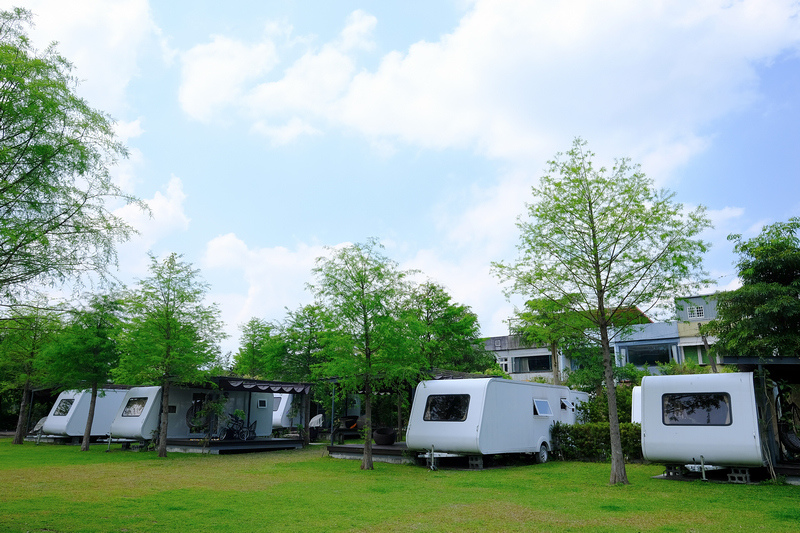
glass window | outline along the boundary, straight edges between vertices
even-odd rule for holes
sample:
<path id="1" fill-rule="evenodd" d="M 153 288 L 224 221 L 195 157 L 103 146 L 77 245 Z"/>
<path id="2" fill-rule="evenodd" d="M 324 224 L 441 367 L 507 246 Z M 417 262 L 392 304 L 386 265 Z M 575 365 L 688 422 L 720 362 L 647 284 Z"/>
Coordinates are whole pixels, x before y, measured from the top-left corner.
<path id="1" fill-rule="evenodd" d="M 517 357 L 513 359 L 513 372 L 517 373 L 526 372 L 548 371 L 552 369 L 550 364 L 551 359 L 549 354 L 539 356 Z"/>
<path id="2" fill-rule="evenodd" d="M 423 419 L 426 421 L 465 421 L 467 416 L 470 396 L 466 394 L 449 394 L 447 395 L 432 395 L 427 398 Z"/>
<path id="3" fill-rule="evenodd" d="M 61 399 L 59 403 L 54 411 L 53 416 L 66 416 L 68 413 L 71 407 L 74 402 L 74 399 Z"/>
<path id="4" fill-rule="evenodd" d="M 691 306 L 689 307 L 688 308 L 688 316 L 690 319 L 693 318 L 703 318 L 704 316 L 704 308 L 700 306 Z"/>
<path id="5" fill-rule="evenodd" d="M 284 398 L 279 396 L 274 397 L 273 411 L 278 411 L 279 408 Z"/>
<path id="6" fill-rule="evenodd" d="M 575 408 L 572 402 L 565 398 L 561 398 L 560 401 L 561 409 L 564 410 L 573 411 L 576 409 Z"/>
<path id="7" fill-rule="evenodd" d="M 265 409 L 267 406 L 267 400 L 265 399 L 258 399 L 258 402 L 257 407 L 263 409 Z"/>
<path id="8" fill-rule="evenodd" d="M 664 425 L 689 425 L 722 426 L 731 425 L 730 394 L 719 392 L 717 393 L 688 393 L 666 394 L 662 395 L 663 421 Z"/>
<path id="9" fill-rule="evenodd" d="M 548 400 L 538 399 L 534 399 L 534 415 L 541 416 L 553 416 L 553 413 L 549 404 Z"/>
<path id="10" fill-rule="evenodd" d="M 122 413 L 122 417 L 137 417 L 141 415 L 147 402 L 147 397 L 135 397 L 129 399 Z"/>
<path id="11" fill-rule="evenodd" d="M 671 344 L 652 344 L 650 345 L 640 345 L 627 347 L 628 355 L 628 362 L 638 366 L 654 366 L 660 363 L 669 363 L 671 356 Z"/>

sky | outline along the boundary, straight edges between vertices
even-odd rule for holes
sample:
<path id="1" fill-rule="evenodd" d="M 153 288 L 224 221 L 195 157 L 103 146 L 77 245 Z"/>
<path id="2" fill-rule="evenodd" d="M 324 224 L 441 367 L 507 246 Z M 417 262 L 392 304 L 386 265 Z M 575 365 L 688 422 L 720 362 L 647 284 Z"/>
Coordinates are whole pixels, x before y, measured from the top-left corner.
<path id="1" fill-rule="evenodd" d="M 240 325 L 253 317 L 281 321 L 287 312 L 314 301 L 307 287 L 315 260 L 331 247 L 378 238 L 402 269 L 418 269 L 479 315 L 482 336 L 506 335 L 515 303 L 506 299 L 489 263 L 515 260 L 519 234 L 515 225 L 548 161 L 570 147 L 575 136 L 586 140 L 602 166 L 626 156 L 688 208 L 704 205 L 715 227 L 701 236 L 712 244 L 704 266 L 719 283 L 708 291 L 738 287 L 730 234 L 754 237 L 762 227 L 800 214 L 800 3 L 781 0 L 608 0 L 270 1 L 0 0 L 0 8 L 26 7 L 34 13 L 36 27 L 29 33 L 37 48 L 57 40 L 59 52 L 73 62 L 81 97 L 116 120 L 118 133 L 131 155 L 112 171 L 118 184 L 150 205 L 152 218 L 125 206 L 114 208 L 141 233 L 119 247 L 118 278 L 130 285 L 147 276 L 148 251 L 160 257 L 175 251 L 196 267 L 210 286 L 208 299 L 219 304 L 229 336 L 222 350 L 236 352 Z"/>

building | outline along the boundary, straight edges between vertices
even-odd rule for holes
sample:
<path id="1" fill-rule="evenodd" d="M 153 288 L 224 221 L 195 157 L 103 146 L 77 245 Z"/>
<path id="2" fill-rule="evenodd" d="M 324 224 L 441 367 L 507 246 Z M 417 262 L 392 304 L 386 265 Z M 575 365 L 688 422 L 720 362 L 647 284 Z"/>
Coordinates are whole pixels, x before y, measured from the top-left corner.
<path id="1" fill-rule="evenodd" d="M 655 373 L 659 365 L 673 361 L 678 363 L 693 362 L 703 365 L 709 364 L 705 343 L 699 332 L 699 327 L 716 317 L 716 300 L 714 294 L 676 298 L 676 320 L 663 322 L 650 322 L 633 325 L 625 335 L 611 340 L 617 364 L 621 366 L 631 363 L 640 368 L 646 368 Z M 515 380 L 530 381 L 542 379 L 548 382 L 554 382 L 550 346 L 525 346 L 518 335 L 492 336 L 485 340 L 485 349 L 494 352 L 499 366 Z M 559 351 L 558 362 L 562 381 L 567 378 L 565 371 L 572 369 L 572 361 Z M 706 338 L 709 345 L 714 343 L 715 338 Z M 649 320 L 637 309 L 642 319 Z"/>

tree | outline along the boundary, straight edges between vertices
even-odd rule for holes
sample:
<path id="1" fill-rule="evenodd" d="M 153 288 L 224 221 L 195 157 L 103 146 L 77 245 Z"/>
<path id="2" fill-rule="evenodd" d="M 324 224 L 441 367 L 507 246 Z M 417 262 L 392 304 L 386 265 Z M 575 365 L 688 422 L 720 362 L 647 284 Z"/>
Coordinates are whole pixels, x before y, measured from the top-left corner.
<path id="1" fill-rule="evenodd" d="M 0 296 L 8 306 L 31 282 L 48 283 L 61 282 L 93 272 L 103 275 L 116 258 L 115 243 L 127 239 L 134 230 L 105 206 L 110 201 L 138 202 L 135 198 L 124 194 L 112 181 L 109 170 L 118 158 L 127 156 L 126 148 L 115 139 L 112 119 L 91 107 L 76 95 L 77 80 L 72 73 L 72 65 L 57 53 L 53 44 L 40 53 L 33 48 L 25 32 L 31 24 L 31 12 L 18 8 L 11 11 L 0 11 L 0 165 Z"/>
<path id="2" fill-rule="evenodd" d="M 416 287 L 412 290 L 408 304 L 409 311 L 417 325 L 416 338 L 421 358 L 428 369 L 437 368 L 468 372 L 482 372 L 496 364 L 494 356 L 479 345 L 480 326 L 477 317 L 468 306 L 453 303 L 451 297 L 441 285 L 428 281 Z"/>
<path id="3" fill-rule="evenodd" d="M 37 363 L 46 382 L 62 390 L 91 390 L 91 397 L 87 420 L 81 447 L 81 451 L 88 451 L 99 386 L 110 381 L 112 370 L 118 365 L 119 355 L 117 340 L 121 325 L 122 301 L 111 294 L 93 296 L 85 309 L 72 311 L 72 319 L 43 351 Z"/>
<path id="4" fill-rule="evenodd" d="M 1 384 L 0 392 L 11 389 L 21 389 L 22 393 L 15 435 L 13 440 L 13 444 L 22 444 L 28 429 L 27 422 L 33 388 L 44 381 L 40 368 L 36 363 L 42 352 L 61 327 L 61 322 L 55 314 L 38 305 L 25 309 L 15 309 L 10 318 L 1 322 L 2 328 L 0 332 L 0 365 L 2 369 L 1 375 L 5 375 L 9 380 Z"/>
<path id="5" fill-rule="evenodd" d="M 492 266 L 501 280 L 512 282 L 507 294 L 519 294 L 562 303 L 564 312 L 580 313 L 592 324 L 595 340 L 602 349 L 604 377 L 608 399 L 612 457 L 610 484 L 628 483 L 620 438 L 610 340 L 626 328 L 625 314 L 634 307 L 650 309 L 668 305 L 672 295 L 685 293 L 707 283 L 702 267 L 702 256 L 708 245 L 696 236 L 710 225 L 703 207 L 688 212 L 674 200 L 674 193 L 653 188 L 652 181 L 627 159 L 617 160 L 610 173 L 605 168 L 595 169 L 592 162 L 594 154 L 587 150 L 585 140 L 575 139 L 571 150 L 549 162 L 548 173 L 533 190 L 534 203 L 528 205 L 528 220 L 520 219 L 517 224 L 520 231 L 519 257 L 514 265 L 496 263 Z"/>
<path id="6" fill-rule="evenodd" d="M 407 291 L 405 281 L 408 272 L 399 271 L 397 264 L 383 255 L 381 245 L 374 238 L 365 243 L 329 250 L 331 256 L 318 258 L 313 272 L 317 283 L 310 286 L 320 304 L 327 308 L 336 321 L 336 327 L 346 339 L 346 343 L 335 343 L 328 347 L 329 361 L 322 365 L 322 371 L 330 377 L 337 377 L 342 388 L 364 393 L 365 409 L 365 437 L 362 469 L 372 469 L 372 395 L 375 387 L 392 379 L 398 366 L 402 364 L 402 351 L 397 350 L 397 324 L 401 303 Z"/>
<path id="7" fill-rule="evenodd" d="M 127 301 L 129 320 L 125 327 L 123 339 L 123 353 L 115 377 L 131 383 L 161 385 L 161 421 L 159 430 L 158 455 L 165 458 L 168 424 L 169 395 L 171 383 L 197 383 L 206 380 L 206 369 L 216 361 L 220 353 L 218 343 L 225 336 L 220 318 L 220 312 L 216 304 L 207 305 L 203 303 L 209 285 L 199 278 L 199 271 L 181 260 L 182 256 L 172 253 L 161 262 L 151 255 L 150 277 L 139 281 L 138 288 L 129 294 Z"/>
<path id="8" fill-rule="evenodd" d="M 258 318 L 253 318 L 240 327 L 242 333 L 239 350 L 234 357 L 234 365 L 233 370 L 237 373 L 254 377 L 265 376 L 271 379 L 281 379 L 277 376 L 281 371 L 285 352 L 283 339 L 280 337 L 280 326 Z"/>
<path id="9" fill-rule="evenodd" d="M 736 242 L 735 251 L 739 256 L 737 266 L 742 286 L 735 290 L 717 294 L 717 317 L 706 325 L 702 332 L 718 337 L 713 350 L 726 355 L 753 356 L 763 358 L 790 356 L 794 357 L 800 354 L 800 237 L 800 218 L 794 217 L 787 221 L 765 226 L 759 235 L 749 240 L 743 240 L 741 235 L 731 235 L 728 239 Z"/>
<path id="10" fill-rule="evenodd" d="M 525 305 L 525 310 L 517 312 L 512 331 L 521 337 L 522 343 L 529 346 L 542 345 L 549 346 L 551 353 L 551 367 L 553 371 L 554 383 L 560 386 L 562 369 L 560 368 L 558 355 L 560 350 L 575 347 L 583 347 L 587 341 L 585 333 L 592 325 L 582 314 L 563 311 L 569 306 L 572 295 L 567 295 L 556 300 L 544 299 L 543 298 L 528 300 Z"/>

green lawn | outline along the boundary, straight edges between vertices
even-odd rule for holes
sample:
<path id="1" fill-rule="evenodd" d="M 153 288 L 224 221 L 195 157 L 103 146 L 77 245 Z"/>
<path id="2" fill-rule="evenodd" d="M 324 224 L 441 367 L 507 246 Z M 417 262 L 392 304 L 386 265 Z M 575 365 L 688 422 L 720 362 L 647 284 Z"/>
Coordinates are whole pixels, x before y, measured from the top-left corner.
<path id="1" fill-rule="evenodd" d="M 82 454 L 77 446 L 39 445 L 12 446 L 9 439 L 0 439 L 0 531 L 221 531 L 482 531 L 797 531 L 800 527 L 800 487 L 785 485 L 737 485 L 650 479 L 664 470 L 656 465 L 628 465 L 629 486 L 608 486 L 609 464 L 558 462 L 473 471 L 455 470 L 430 471 L 422 467 L 376 463 L 374 471 L 361 472 L 359 462 L 327 458 L 323 446 L 312 446 L 306 450 L 225 456 L 174 454 L 161 460 L 152 452 L 134 452 L 98 445 Z"/>

